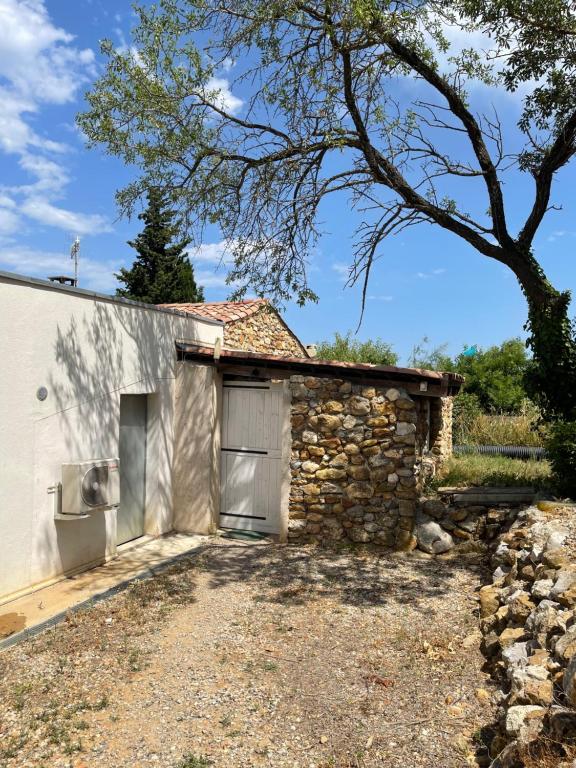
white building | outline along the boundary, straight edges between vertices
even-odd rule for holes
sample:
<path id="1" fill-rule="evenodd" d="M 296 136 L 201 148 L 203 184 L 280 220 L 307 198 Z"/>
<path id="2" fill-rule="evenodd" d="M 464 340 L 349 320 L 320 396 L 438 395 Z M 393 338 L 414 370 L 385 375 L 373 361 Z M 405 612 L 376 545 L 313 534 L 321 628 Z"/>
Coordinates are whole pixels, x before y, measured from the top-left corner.
<path id="1" fill-rule="evenodd" d="M 172 310 L 163 309 L 11 274 L 0 273 L 0 333 L 2 356 L 0 386 L 0 598 L 99 563 L 115 555 L 118 545 L 144 534 L 159 535 L 174 528 L 175 471 L 176 341 L 187 340 L 211 346 L 223 336 L 223 323 Z M 187 471 L 194 477 L 193 499 L 180 499 L 179 523 L 186 529 L 209 530 L 214 514 L 212 492 L 217 465 L 210 452 L 216 427 L 218 391 L 214 369 L 197 366 L 191 380 L 196 416 L 182 422 L 178 439 L 186 448 L 181 457 L 194 461 Z M 57 519 L 63 463 L 121 457 L 124 502 L 120 511 L 112 508 L 80 518 Z M 191 522 L 188 515 L 200 513 L 201 522 Z"/>

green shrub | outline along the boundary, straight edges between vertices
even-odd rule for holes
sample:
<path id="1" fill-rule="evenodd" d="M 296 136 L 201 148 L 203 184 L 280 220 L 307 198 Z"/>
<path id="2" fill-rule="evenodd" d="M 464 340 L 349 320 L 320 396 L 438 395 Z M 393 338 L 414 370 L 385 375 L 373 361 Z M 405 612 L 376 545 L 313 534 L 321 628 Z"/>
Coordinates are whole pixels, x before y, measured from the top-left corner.
<path id="1" fill-rule="evenodd" d="M 550 426 L 546 447 L 554 475 L 557 488 L 559 492 L 576 498 L 576 422 L 558 422 Z"/>
<path id="2" fill-rule="evenodd" d="M 336 333 L 333 341 L 326 340 L 318 342 L 316 355 L 318 359 L 384 365 L 398 365 L 398 356 L 393 350 L 391 345 L 379 338 L 365 341 L 361 341 L 352 337 L 352 333 L 348 332 L 345 336 Z"/>

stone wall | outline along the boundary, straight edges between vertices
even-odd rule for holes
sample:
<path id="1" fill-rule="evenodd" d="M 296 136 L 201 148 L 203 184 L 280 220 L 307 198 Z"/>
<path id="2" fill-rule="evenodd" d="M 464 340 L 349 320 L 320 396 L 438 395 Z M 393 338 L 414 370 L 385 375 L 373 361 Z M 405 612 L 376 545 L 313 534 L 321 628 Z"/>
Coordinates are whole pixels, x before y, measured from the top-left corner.
<path id="1" fill-rule="evenodd" d="M 441 461 L 452 455 L 452 440 L 453 398 L 449 396 L 445 397 L 431 399 L 430 424 L 430 453 Z"/>
<path id="2" fill-rule="evenodd" d="M 307 357 L 308 355 L 304 347 L 286 326 L 274 309 L 265 305 L 258 312 L 245 318 L 227 323 L 224 332 L 224 346 L 229 349 L 242 350 L 282 356 Z"/>
<path id="3" fill-rule="evenodd" d="M 571 757 L 576 756 L 576 526 L 572 507 L 548 512 L 532 507 L 519 514 L 509 530 L 500 537 L 492 561 L 494 571 L 491 583 L 483 587 L 479 594 L 482 647 L 494 676 L 500 684 L 499 708 L 492 741 L 489 746 L 490 758 L 498 757 L 492 765 L 502 768 L 514 768 L 524 764 L 524 757 L 531 754 L 535 759 L 530 765 L 561 766 L 562 745 L 571 746 Z"/>
<path id="4" fill-rule="evenodd" d="M 317 541 L 333 541 L 347 538 L 354 542 L 371 542 L 409 549 L 415 542 L 412 533 L 416 500 L 418 495 L 415 444 L 417 412 L 414 400 L 401 388 L 363 386 L 336 379 L 295 376 L 291 379 L 292 401 L 292 475 L 290 505 L 289 538 Z"/>

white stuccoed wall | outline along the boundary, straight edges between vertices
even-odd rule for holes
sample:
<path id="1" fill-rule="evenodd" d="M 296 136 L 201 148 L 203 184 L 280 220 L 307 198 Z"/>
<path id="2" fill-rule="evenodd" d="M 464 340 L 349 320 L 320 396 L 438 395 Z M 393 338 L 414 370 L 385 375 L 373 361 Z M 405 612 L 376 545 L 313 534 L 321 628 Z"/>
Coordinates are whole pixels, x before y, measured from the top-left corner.
<path id="1" fill-rule="evenodd" d="M 175 339 L 182 339 L 212 344 L 224 331 L 221 324 L 81 292 L 3 274 L 0 278 L 0 584 L 0 598 L 108 558 L 116 552 L 116 511 L 93 513 L 87 520 L 54 521 L 54 497 L 47 490 L 61 479 L 61 463 L 118 456 L 120 394 L 150 394 L 148 419 L 146 533 L 157 535 L 172 529 L 174 418 L 176 360 Z M 36 391 L 43 385 L 49 390 L 45 402 L 37 400 Z"/>

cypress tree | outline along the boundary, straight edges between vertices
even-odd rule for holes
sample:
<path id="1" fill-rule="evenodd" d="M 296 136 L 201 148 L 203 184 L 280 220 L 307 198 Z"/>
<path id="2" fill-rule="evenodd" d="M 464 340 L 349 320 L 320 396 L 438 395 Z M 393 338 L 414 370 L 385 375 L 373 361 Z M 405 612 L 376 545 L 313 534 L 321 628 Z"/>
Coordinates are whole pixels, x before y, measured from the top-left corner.
<path id="1" fill-rule="evenodd" d="M 185 252 L 191 240 L 185 239 L 171 243 L 175 233 L 173 222 L 174 212 L 167 207 L 159 190 L 153 187 L 147 192 L 148 204 L 146 210 L 137 217 L 144 222 L 143 230 L 133 241 L 128 241 L 128 245 L 135 249 L 138 255 L 130 269 L 122 268 L 114 275 L 125 287 L 117 289 L 116 295 L 126 298 L 152 304 L 171 303 L 195 303 L 204 301 L 203 288 L 196 285 L 193 268 Z"/>

